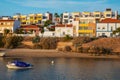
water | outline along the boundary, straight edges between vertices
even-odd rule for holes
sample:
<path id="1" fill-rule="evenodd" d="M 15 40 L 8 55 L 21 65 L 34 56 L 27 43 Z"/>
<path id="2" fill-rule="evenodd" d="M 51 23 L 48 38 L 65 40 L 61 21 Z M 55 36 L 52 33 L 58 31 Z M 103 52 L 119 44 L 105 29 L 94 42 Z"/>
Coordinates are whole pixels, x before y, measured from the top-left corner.
<path id="1" fill-rule="evenodd" d="M 0 80 L 120 80 L 120 60 L 96 59 L 89 59 L 71 58 L 0 58 Z M 8 61 L 12 61 L 13 60 L 20 60 L 28 62 L 34 65 L 34 67 L 33 69 L 19 70 L 15 70 L 7 69 L 6 65 Z M 51 61 L 54 61 L 54 63 L 51 63 Z"/>

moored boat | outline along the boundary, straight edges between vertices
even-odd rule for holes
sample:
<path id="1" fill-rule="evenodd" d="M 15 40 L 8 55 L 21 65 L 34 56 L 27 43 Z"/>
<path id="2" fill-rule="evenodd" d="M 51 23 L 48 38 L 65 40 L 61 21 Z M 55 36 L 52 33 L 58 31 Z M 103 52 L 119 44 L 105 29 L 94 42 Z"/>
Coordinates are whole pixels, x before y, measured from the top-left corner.
<path id="1" fill-rule="evenodd" d="M 8 64 L 6 66 L 10 69 L 28 69 L 33 68 L 33 65 L 30 64 L 25 62 L 18 61 L 14 61 L 12 62 L 8 62 Z"/>

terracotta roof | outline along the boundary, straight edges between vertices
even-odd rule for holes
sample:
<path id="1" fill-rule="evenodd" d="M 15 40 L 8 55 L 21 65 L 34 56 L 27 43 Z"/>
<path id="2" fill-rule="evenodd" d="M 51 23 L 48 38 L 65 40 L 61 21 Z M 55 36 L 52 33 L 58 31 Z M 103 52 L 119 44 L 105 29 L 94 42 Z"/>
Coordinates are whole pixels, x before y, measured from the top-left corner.
<path id="1" fill-rule="evenodd" d="M 120 20 L 108 18 L 103 20 L 99 23 L 120 23 Z"/>
<path id="2" fill-rule="evenodd" d="M 70 24 L 65 24 L 67 25 L 63 24 L 57 24 L 56 27 L 72 27 L 74 25 Z"/>
<path id="3" fill-rule="evenodd" d="M 0 20 L 0 22 L 4 22 L 7 21 L 5 22 L 14 21 L 16 20 Z"/>
<path id="4" fill-rule="evenodd" d="M 26 26 L 22 26 L 19 28 L 40 28 L 36 25 L 27 25 Z"/>

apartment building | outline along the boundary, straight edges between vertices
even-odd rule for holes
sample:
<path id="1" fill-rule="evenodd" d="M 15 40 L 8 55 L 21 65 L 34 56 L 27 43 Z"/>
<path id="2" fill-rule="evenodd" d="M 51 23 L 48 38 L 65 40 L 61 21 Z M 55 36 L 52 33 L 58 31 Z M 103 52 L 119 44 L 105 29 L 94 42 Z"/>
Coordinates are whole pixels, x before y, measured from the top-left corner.
<path id="1" fill-rule="evenodd" d="M 10 33 L 13 33 L 16 29 L 20 27 L 20 21 L 14 20 L 0 20 L 0 34 L 4 34 L 4 30 L 6 29 L 10 30 Z"/>
<path id="2" fill-rule="evenodd" d="M 68 24 L 69 23 L 70 13 L 66 12 L 64 14 L 63 12 L 62 23 L 64 24 Z"/>
<path id="3" fill-rule="evenodd" d="M 73 12 L 71 13 L 74 21 L 79 21 L 80 19 L 80 12 Z"/>
<path id="4" fill-rule="evenodd" d="M 11 20 L 13 18 L 10 16 L 2 16 L 1 15 L 0 20 Z"/>
<path id="5" fill-rule="evenodd" d="M 52 13 L 47 12 L 43 14 L 42 24 L 44 24 L 45 21 L 49 20 L 53 21 L 53 17 Z"/>
<path id="6" fill-rule="evenodd" d="M 13 16 L 14 21 L 15 20 L 19 20 L 21 23 L 21 25 L 36 24 L 41 24 L 42 20 L 42 14 L 40 13 L 36 14 L 35 14 L 21 15 L 21 14 Z"/>

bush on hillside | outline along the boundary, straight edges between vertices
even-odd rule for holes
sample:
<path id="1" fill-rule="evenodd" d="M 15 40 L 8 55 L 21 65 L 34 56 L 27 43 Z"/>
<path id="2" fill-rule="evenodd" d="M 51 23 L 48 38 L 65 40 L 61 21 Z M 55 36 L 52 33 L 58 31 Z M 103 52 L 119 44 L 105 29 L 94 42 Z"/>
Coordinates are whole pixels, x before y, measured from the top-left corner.
<path id="1" fill-rule="evenodd" d="M 70 52 L 72 50 L 70 46 L 65 46 L 64 51 L 66 51 Z"/>
<path id="2" fill-rule="evenodd" d="M 58 40 L 59 39 L 50 37 L 48 38 L 41 38 L 39 43 L 43 50 L 44 49 L 56 49 Z"/>
<path id="3" fill-rule="evenodd" d="M 2 36 L 0 36 L 0 48 L 4 47 L 4 44 L 3 39 L 5 37 Z"/>
<path id="4" fill-rule="evenodd" d="M 40 37 L 39 36 L 35 36 L 32 40 L 33 43 L 39 43 L 40 41 Z"/>
<path id="5" fill-rule="evenodd" d="M 22 40 L 23 40 L 23 37 L 19 36 L 7 36 L 2 39 L 2 40 L 4 44 L 4 48 L 15 48 L 20 45 Z"/>
<path id="6" fill-rule="evenodd" d="M 73 44 L 80 44 L 87 43 L 93 40 L 89 37 L 76 37 L 74 38 L 73 39 Z"/>

